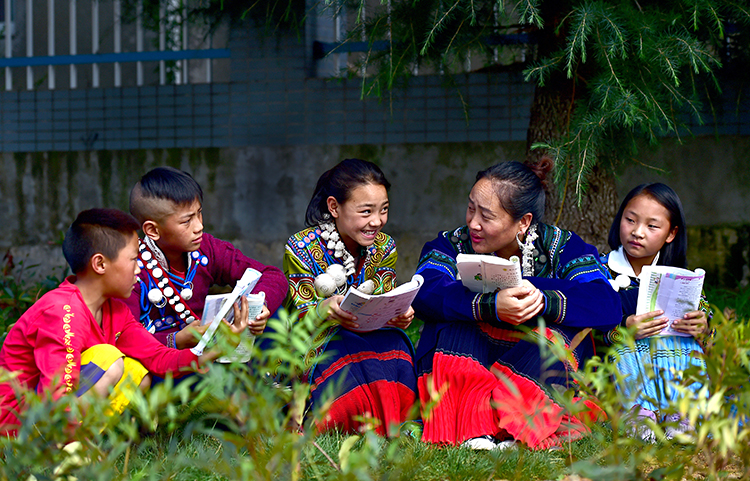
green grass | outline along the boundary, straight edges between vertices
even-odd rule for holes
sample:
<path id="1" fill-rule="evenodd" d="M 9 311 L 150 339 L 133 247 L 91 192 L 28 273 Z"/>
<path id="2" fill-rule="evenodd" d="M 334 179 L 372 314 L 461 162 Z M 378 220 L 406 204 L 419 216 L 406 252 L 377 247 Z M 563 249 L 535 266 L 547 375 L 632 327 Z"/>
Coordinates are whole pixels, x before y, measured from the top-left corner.
<path id="1" fill-rule="evenodd" d="M 25 416 L 37 422 L 16 439 L 0 439 L 0 479 L 57 479 L 52 470 L 65 458 L 59 448 L 70 439 L 81 439 L 90 462 L 69 471 L 80 480 L 181 480 L 290 479 L 308 480 L 371 479 L 420 481 L 437 480 L 559 480 L 572 473 L 600 481 L 668 479 L 725 479 L 730 471 L 740 479 L 750 479 L 750 426 L 733 432 L 724 392 L 750 414 L 750 327 L 745 320 L 750 319 L 750 288 L 733 291 L 708 290 L 707 296 L 717 314 L 713 322 L 719 331 L 706 352 L 712 392 L 718 393 L 714 400 L 682 407 L 684 413 L 697 416 L 709 435 L 688 444 L 670 443 L 646 444 L 613 431 L 609 425 L 622 426 L 622 403 L 612 385 L 613 368 L 601 359 L 597 370 L 590 369 L 581 379 L 583 390 L 597 396 L 610 421 L 592 426 L 592 434 L 557 451 L 533 451 L 524 447 L 498 452 L 476 452 L 461 447 L 428 445 L 412 435 L 386 440 L 369 431 L 356 436 L 333 432 L 314 436 L 309 417 L 302 435 L 289 430 L 289 404 L 307 398 L 304 384 L 294 393 L 274 388 L 261 376 L 244 368 L 215 368 L 202 378 L 205 382 L 191 391 L 185 386 L 153 388 L 145 397 L 139 398 L 125 415 L 115 419 L 103 417 L 103 406 L 92 406 L 73 433 L 65 398 L 57 403 L 32 402 Z M 260 356 L 259 365 L 270 371 L 280 357 L 291 366 L 300 361 L 299 345 L 306 345 L 311 332 L 283 332 L 279 329 L 278 346 L 274 353 Z M 5 276 L 7 300 L 19 297 L 26 304 L 42 290 L 42 285 L 26 285 L 21 278 Z M 11 323 L 21 303 L 0 310 L 0 324 Z M 406 332 L 414 343 L 418 339 L 421 322 L 417 319 Z M 724 319 L 725 307 L 735 310 L 736 319 Z M 105 419 L 112 420 L 103 435 L 99 430 Z M 290 370 L 285 379 L 295 379 Z M 145 434 L 147 425 L 155 432 Z"/>
<path id="2" fill-rule="evenodd" d="M 422 481 L 447 479 L 460 481 L 491 479 L 536 480 L 557 479 L 567 472 L 571 460 L 587 458 L 601 450 L 601 446 L 596 445 L 592 437 L 572 443 L 570 453 L 567 449 L 560 451 L 533 451 L 523 448 L 493 452 L 482 452 L 456 447 L 440 447 L 424 443 L 417 439 L 407 437 L 395 440 L 378 439 L 379 447 L 377 469 L 368 473 L 374 478 L 402 479 L 413 481 Z M 177 446 L 177 456 L 171 455 L 167 447 L 174 443 L 174 436 L 158 433 L 145 438 L 139 443 L 133 445 L 127 474 L 135 478 L 145 475 L 170 475 L 173 480 L 198 480 L 213 481 L 232 479 L 212 472 L 210 467 L 204 466 L 206 454 L 221 460 L 222 443 L 215 437 L 201 435 L 192 437 L 188 442 L 180 441 Z M 338 454 L 342 443 L 350 436 L 339 433 L 325 433 L 314 439 L 320 450 L 311 442 L 303 446 L 301 462 L 301 479 L 316 480 L 346 478 L 337 467 L 333 466 L 321 449 L 339 466 L 341 461 Z M 193 461 L 182 468 L 175 470 L 173 460 L 177 457 Z M 359 439 L 354 446 L 354 451 L 365 449 L 366 439 Z M 119 472 L 123 474 L 124 455 L 118 461 Z M 392 458 L 387 453 L 394 448 L 399 453 Z"/>

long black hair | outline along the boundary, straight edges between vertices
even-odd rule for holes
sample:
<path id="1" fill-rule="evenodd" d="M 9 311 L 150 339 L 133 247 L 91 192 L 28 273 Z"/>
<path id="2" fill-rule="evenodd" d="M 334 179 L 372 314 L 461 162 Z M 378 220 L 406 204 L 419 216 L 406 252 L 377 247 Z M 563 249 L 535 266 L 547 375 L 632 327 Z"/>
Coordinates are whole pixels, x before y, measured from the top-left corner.
<path id="1" fill-rule="evenodd" d="M 675 238 L 669 243 L 665 243 L 661 249 L 657 264 L 685 268 L 687 264 L 686 254 L 687 250 L 687 238 L 686 223 L 682 204 L 679 197 L 673 189 L 662 183 L 652 183 L 648 184 L 641 184 L 630 191 L 623 200 L 616 215 L 609 232 L 608 241 L 609 246 L 614 250 L 618 249 L 622 244 L 620 237 L 620 225 L 625 208 L 632 199 L 641 195 L 649 196 L 665 208 L 669 213 L 670 231 L 677 227 Z"/>
<path id="2" fill-rule="evenodd" d="M 545 159 L 531 166 L 523 163 L 512 161 L 494 165 L 478 173 L 476 177 L 475 183 L 482 179 L 487 179 L 491 181 L 502 208 L 516 221 L 520 220 L 526 213 L 531 213 L 535 222 L 542 222 L 544 215 L 546 195 L 544 189 L 544 178 L 552 167 L 551 161 Z"/>
<path id="3" fill-rule="evenodd" d="M 321 175 L 317 182 L 315 189 L 306 211 L 305 222 L 307 226 L 317 225 L 326 220 L 325 214 L 329 214 L 327 203 L 328 197 L 333 196 L 338 203 L 342 204 L 348 200 L 352 191 L 359 186 L 368 184 L 381 185 L 389 190 L 390 184 L 381 170 L 377 165 L 371 162 L 353 158 L 343 160 L 335 166 Z"/>

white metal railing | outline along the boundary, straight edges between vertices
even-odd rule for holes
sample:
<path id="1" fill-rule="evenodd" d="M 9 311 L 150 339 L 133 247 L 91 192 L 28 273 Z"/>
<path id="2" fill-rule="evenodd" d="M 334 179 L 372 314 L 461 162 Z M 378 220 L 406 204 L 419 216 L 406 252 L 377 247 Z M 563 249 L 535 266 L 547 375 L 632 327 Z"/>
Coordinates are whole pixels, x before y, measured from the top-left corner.
<path id="1" fill-rule="evenodd" d="M 123 63 L 135 62 L 135 85 L 142 86 L 146 81 L 144 62 L 158 62 L 158 84 L 163 85 L 170 81 L 176 84 L 184 84 L 193 81 L 212 83 L 213 72 L 212 59 L 229 58 L 229 49 L 213 48 L 213 36 L 197 31 L 198 27 L 189 25 L 187 5 L 179 0 L 160 3 L 158 33 L 144 28 L 144 13 L 143 0 L 137 1 L 134 22 L 124 22 L 121 0 L 50 0 L 46 0 L 46 32 L 35 30 L 34 11 L 38 12 L 44 0 L 13 0 L 16 9 L 14 17 L 25 16 L 24 28 L 6 29 L 0 41 L 4 42 L 4 58 L 0 58 L 0 66 L 5 78 L 5 90 L 14 90 L 14 69 L 25 69 L 25 86 L 29 91 L 37 88 L 36 82 L 43 82 L 46 73 L 46 86 L 51 90 L 58 88 L 60 67 L 68 66 L 70 89 L 79 88 L 81 74 L 95 89 L 102 85 L 102 66 L 111 65 L 111 85 L 120 88 L 123 84 Z M 203 78 L 196 78 L 196 72 L 189 69 L 189 60 L 199 60 L 204 63 L 200 70 Z M 63 53 L 66 46 L 60 40 L 58 29 L 65 28 L 64 17 L 67 13 L 67 53 Z M 127 27 L 129 38 L 135 37 L 135 43 L 128 52 L 123 43 L 123 32 Z M 10 25 L 11 0 L 2 0 L 7 21 Z M 147 36 L 158 43 L 158 50 L 146 50 Z M 90 44 L 87 39 L 82 46 L 79 40 L 87 35 L 79 30 L 90 26 Z M 87 15 L 90 1 L 91 22 L 82 24 L 78 21 Z M 195 38 L 204 39 L 197 48 L 190 48 L 191 33 L 195 44 Z M 109 48 L 102 51 L 102 33 L 106 33 Z M 41 51 L 34 41 L 43 42 L 46 35 L 46 52 Z M 112 11 L 112 16 L 103 13 L 103 6 Z M 23 75 L 15 80 L 23 83 Z M 36 29 L 41 28 L 36 18 Z M 46 67 L 46 72 L 36 69 Z"/>

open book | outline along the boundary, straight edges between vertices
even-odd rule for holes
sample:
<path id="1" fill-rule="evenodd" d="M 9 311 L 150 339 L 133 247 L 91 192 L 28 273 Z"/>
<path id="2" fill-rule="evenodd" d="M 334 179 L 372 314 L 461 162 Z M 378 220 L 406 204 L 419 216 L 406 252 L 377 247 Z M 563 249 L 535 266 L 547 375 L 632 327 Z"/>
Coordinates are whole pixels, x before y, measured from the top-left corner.
<path id="1" fill-rule="evenodd" d="M 250 361 L 255 337 L 247 328 L 241 335 L 239 343 L 234 353 L 217 359 L 217 362 L 222 363 L 238 362 L 242 363 Z M 207 295 L 201 324 L 204 325 L 212 321 L 221 308 L 228 300 L 230 294 Z M 257 294 L 246 294 L 245 296 L 248 300 L 248 318 L 251 320 L 256 318 L 262 311 L 265 301 L 265 293 L 261 292 Z M 233 325 L 234 319 L 234 311 L 232 308 L 226 316 L 227 322 Z"/>
<path id="2" fill-rule="evenodd" d="M 388 292 L 377 295 L 368 295 L 354 288 L 350 288 L 340 305 L 341 309 L 356 315 L 359 328 L 350 330 L 361 332 L 368 332 L 381 328 L 390 320 L 402 314 L 408 310 L 424 281 L 423 277 L 417 274 L 412 277 L 412 280 Z"/>
<path id="3" fill-rule="evenodd" d="M 226 318 L 229 323 L 233 322 L 234 315 L 232 306 L 239 300 L 241 296 L 247 296 L 251 293 L 261 276 L 260 272 L 251 268 L 247 268 L 230 293 L 219 296 L 213 300 L 214 305 L 209 305 L 208 296 L 204 309 L 202 320 L 202 324 L 211 323 L 205 332 L 197 345 L 190 350 L 197 356 L 202 355 L 204 350 L 209 342 L 213 339 L 214 335 L 222 320 Z"/>
<path id="4" fill-rule="evenodd" d="M 636 310 L 636 314 L 642 314 L 662 309 L 668 321 L 668 326 L 657 335 L 666 336 L 670 335 L 686 337 L 691 335 L 672 330 L 671 326 L 674 321 L 682 318 L 686 313 L 698 310 L 706 271 L 697 268 L 695 272 L 689 270 L 668 266 L 644 266 L 639 276 L 640 284 Z"/>
<path id="5" fill-rule="evenodd" d="M 521 286 L 522 280 L 520 261 L 517 256 L 512 256 L 509 260 L 497 256 L 478 254 L 458 254 L 456 260 L 458 272 L 463 285 L 473 292 L 489 293 L 507 288 Z"/>

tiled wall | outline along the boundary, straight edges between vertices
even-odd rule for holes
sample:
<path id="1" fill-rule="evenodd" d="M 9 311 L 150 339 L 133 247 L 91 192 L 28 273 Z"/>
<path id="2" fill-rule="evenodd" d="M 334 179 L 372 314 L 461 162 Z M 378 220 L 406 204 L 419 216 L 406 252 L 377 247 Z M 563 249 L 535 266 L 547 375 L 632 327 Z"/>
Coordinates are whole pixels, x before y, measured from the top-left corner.
<path id="1" fill-rule="evenodd" d="M 330 79 L 306 78 L 306 47 L 293 36 L 278 39 L 254 37 L 248 28 L 233 30 L 231 41 L 231 83 L 42 91 L 0 92 L 0 152 L 25 152 L 175 148 L 338 144 L 342 145 L 367 144 L 524 140 L 533 88 L 517 74 L 474 74 L 460 77 L 458 87 L 444 88 L 441 78 L 433 76 L 415 77 L 407 90 L 395 90 L 392 97 L 361 99 L 362 83 L 359 79 Z"/>

